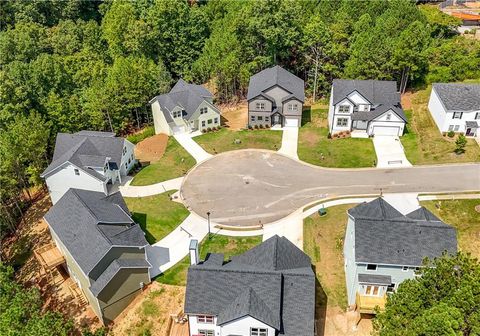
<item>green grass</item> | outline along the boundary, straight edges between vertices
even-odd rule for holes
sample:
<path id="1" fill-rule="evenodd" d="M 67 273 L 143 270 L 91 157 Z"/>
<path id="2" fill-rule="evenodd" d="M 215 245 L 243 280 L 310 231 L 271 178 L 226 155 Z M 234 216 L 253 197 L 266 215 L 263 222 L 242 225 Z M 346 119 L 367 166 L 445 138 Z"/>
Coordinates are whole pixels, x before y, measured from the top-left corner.
<path id="1" fill-rule="evenodd" d="M 164 154 L 160 160 L 155 162 L 144 168 L 136 174 L 131 184 L 133 186 L 143 186 L 153 184 L 185 175 L 189 169 L 195 165 L 195 160 L 173 137 L 169 137 L 166 149 Z"/>
<path id="2" fill-rule="evenodd" d="M 224 259 L 227 260 L 234 255 L 240 254 L 257 245 L 262 242 L 262 236 L 246 237 L 231 237 L 219 235 L 212 235 L 210 239 L 207 237 L 200 243 L 200 259 L 203 261 L 208 253 L 224 253 Z M 189 265 L 190 265 L 189 256 L 187 256 L 174 266 L 163 274 L 156 278 L 156 281 L 166 284 L 175 285 L 186 285 L 186 278 Z"/>
<path id="3" fill-rule="evenodd" d="M 446 223 L 454 226 L 457 230 L 457 234 L 458 246 L 460 250 L 471 253 L 475 258 L 480 258 L 480 214 L 475 210 L 475 206 L 480 205 L 480 199 L 470 199 L 468 200 L 455 200 L 423 201 L 420 203 L 431 211 Z"/>
<path id="4" fill-rule="evenodd" d="M 417 91 L 412 97 L 412 109 L 405 111 L 408 118 L 407 131 L 400 139 L 404 147 L 407 158 L 414 165 L 428 164 L 474 162 L 480 161 L 480 148 L 474 139 L 468 139 L 465 153 L 460 155 L 454 154 L 455 144 L 455 138 L 451 139 L 442 135 L 438 129 L 428 109 L 428 102 L 431 91 L 431 85 L 426 89 Z"/>
<path id="5" fill-rule="evenodd" d="M 153 126 L 149 126 L 145 128 L 141 131 L 141 132 L 127 136 L 127 140 L 134 144 L 136 144 L 145 139 L 154 135 L 155 135 L 155 130 Z"/>
<path id="6" fill-rule="evenodd" d="M 169 191 L 168 193 L 164 193 L 152 196 L 136 198 L 124 198 L 130 211 L 132 212 L 133 218 L 142 228 L 146 234 L 146 238 L 149 243 L 152 244 L 162 239 L 175 229 L 189 215 L 189 211 L 181 204 L 170 200 L 169 195 L 173 194 L 176 191 Z"/>
<path id="7" fill-rule="evenodd" d="M 343 243 L 347 220 L 347 216 L 346 211 L 353 206 L 352 204 L 331 207 L 327 209 L 327 214 L 321 217 L 317 214 L 304 219 L 304 250 L 311 258 L 316 270 L 316 275 L 322 290 L 317 290 L 317 305 L 321 307 L 326 305 L 340 307 L 343 311 L 347 306 L 347 296 L 344 270 Z"/>
<path id="8" fill-rule="evenodd" d="M 194 138 L 195 141 L 209 153 L 214 154 L 233 150 L 253 148 L 258 149 L 278 150 L 281 147 L 282 131 L 273 131 L 268 129 L 260 130 L 249 130 L 233 131 L 226 128 L 223 128 L 218 131 L 204 134 Z M 237 138 L 242 142 L 238 144 L 233 143 Z"/>
<path id="9" fill-rule="evenodd" d="M 299 131 L 298 154 L 300 160 L 316 165 L 326 167 L 348 168 L 367 167 L 373 167 L 376 160 L 376 156 L 372 140 L 370 139 L 350 138 L 328 139 L 328 123 L 327 119 L 328 109 L 320 108 L 319 105 L 315 105 L 310 109 L 304 110 L 302 120 L 302 126 Z"/>

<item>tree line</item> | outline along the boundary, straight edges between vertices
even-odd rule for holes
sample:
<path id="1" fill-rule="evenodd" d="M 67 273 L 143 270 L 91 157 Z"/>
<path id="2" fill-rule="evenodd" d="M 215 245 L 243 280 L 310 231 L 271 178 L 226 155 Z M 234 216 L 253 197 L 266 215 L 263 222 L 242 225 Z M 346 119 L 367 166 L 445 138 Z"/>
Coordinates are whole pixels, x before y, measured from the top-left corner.
<path id="1" fill-rule="evenodd" d="M 307 1 L 277 0 L 242 1 L 218 0 L 143 0 L 137 1 L 20 0 L 0 2 L 1 19 L 0 27 L 0 227 L 3 233 L 14 229 L 19 217 L 30 199 L 29 190 L 40 183 L 39 175 L 49 161 L 57 132 L 74 132 L 84 129 L 112 131 L 124 135 L 150 121 L 148 102 L 154 96 L 168 91 L 177 79 L 211 84 L 218 102 L 236 101 L 245 97 L 250 75 L 274 64 L 282 65 L 305 80 L 307 95 L 315 100 L 327 96 L 333 78 L 371 78 L 397 80 L 400 90 L 435 81 L 453 81 L 480 77 L 480 42 L 457 35 L 453 29 L 461 23 L 432 6 L 417 6 L 415 2 L 402 0 L 340 1 L 317 0 Z"/>

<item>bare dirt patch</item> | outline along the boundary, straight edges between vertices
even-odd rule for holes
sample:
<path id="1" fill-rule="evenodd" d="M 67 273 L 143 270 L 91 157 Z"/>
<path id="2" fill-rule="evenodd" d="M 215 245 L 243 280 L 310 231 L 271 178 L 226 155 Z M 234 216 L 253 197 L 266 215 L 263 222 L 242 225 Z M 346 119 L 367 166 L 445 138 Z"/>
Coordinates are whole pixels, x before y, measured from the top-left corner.
<path id="1" fill-rule="evenodd" d="M 242 101 L 235 104 L 222 104 L 217 107 L 222 111 L 222 123 L 228 128 L 232 130 L 239 130 L 245 128 L 247 123 L 248 115 L 248 105 L 246 101 Z"/>
<path id="2" fill-rule="evenodd" d="M 158 161 L 162 157 L 165 152 L 168 140 L 168 136 L 165 134 L 159 134 L 149 137 L 142 141 L 137 144 L 135 148 L 135 155 L 138 160 L 142 161 L 146 161 L 153 162 Z"/>
<path id="3" fill-rule="evenodd" d="M 176 286 L 161 284 L 154 281 L 138 296 L 134 300 L 115 320 L 111 330 L 114 335 L 141 335 L 162 336 L 167 335 L 168 325 L 169 327 L 170 314 L 178 314 L 183 308 L 185 289 L 183 286 Z"/>
<path id="4" fill-rule="evenodd" d="M 413 93 L 410 91 L 408 91 L 401 95 L 401 102 L 403 109 L 411 109 L 412 107 L 412 97 Z"/>

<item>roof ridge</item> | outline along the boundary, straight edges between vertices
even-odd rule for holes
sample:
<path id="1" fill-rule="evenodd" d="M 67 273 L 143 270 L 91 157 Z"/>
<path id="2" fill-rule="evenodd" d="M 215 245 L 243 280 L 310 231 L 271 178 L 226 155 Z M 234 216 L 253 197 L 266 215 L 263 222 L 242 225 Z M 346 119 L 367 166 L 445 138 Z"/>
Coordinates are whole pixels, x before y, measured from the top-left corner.
<path id="1" fill-rule="evenodd" d="M 276 272 L 277 268 L 277 264 L 278 242 L 280 241 L 278 241 L 280 237 L 279 238 L 276 234 L 275 238 L 274 247 L 273 255 L 274 257 L 273 264 L 273 268 Z"/>

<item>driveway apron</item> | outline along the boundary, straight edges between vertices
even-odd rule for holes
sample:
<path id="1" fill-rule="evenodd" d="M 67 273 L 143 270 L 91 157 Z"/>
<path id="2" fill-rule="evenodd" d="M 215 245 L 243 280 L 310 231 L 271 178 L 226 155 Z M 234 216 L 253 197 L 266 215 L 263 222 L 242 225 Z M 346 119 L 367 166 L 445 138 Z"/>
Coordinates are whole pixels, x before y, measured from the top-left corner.
<path id="1" fill-rule="evenodd" d="M 380 136 L 376 135 L 378 136 L 374 136 L 373 141 L 377 157 L 377 168 L 386 168 L 407 167 L 411 167 L 412 165 L 407 159 L 405 155 L 404 150 L 399 138 L 395 136 Z"/>
<path id="2" fill-rule="evenodd" d="M 297 150 L 298 140 L 298 134 L 299 130 L 298 127 L 284 127 L 283 130 L 281 147 L 278 152 L 285 155 L 290 157 L 296 160 L 298 160 Z"/>

